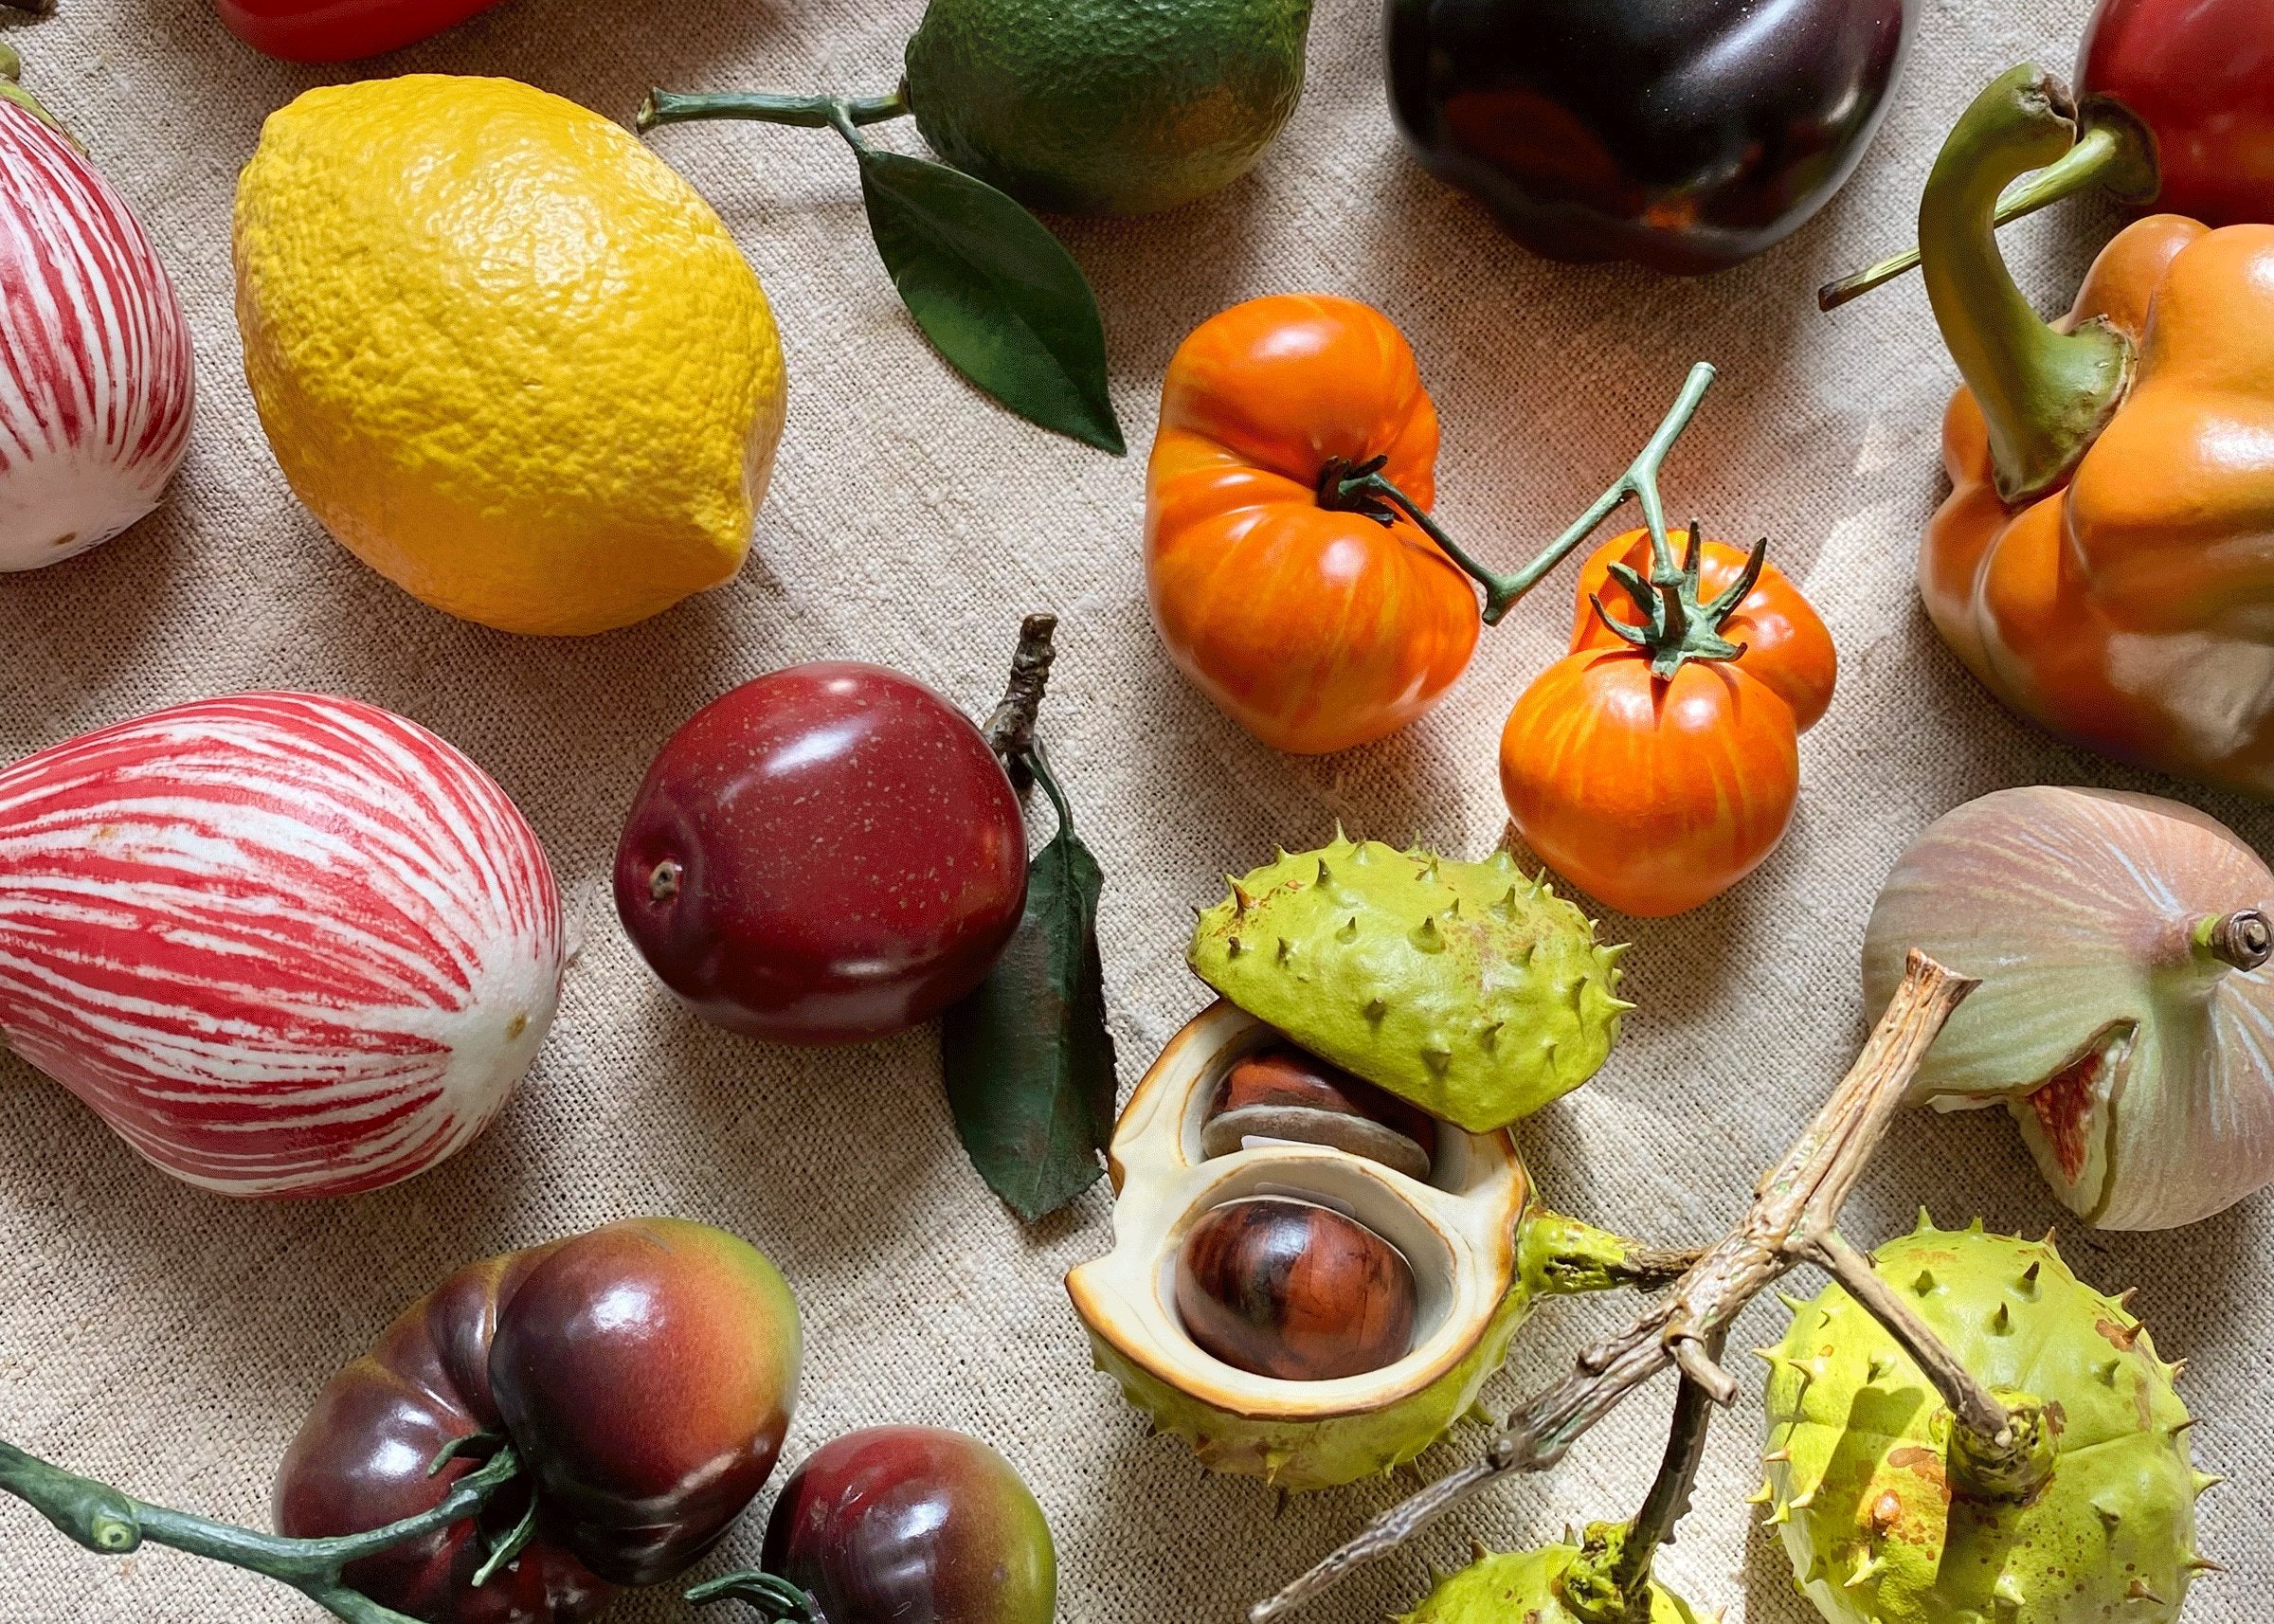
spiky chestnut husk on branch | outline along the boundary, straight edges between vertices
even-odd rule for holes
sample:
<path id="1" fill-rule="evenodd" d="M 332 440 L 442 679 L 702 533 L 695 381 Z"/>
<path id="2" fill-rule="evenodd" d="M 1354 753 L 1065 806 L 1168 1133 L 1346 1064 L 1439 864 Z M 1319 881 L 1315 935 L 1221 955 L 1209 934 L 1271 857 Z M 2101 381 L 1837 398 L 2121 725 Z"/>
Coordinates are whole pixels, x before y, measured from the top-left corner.
<path id="1" fill-rule="evenodd" d="M 2022 1491 L 1998 1493 L 1970 1482 L 1950 1410 L 1905 1350 L 1845 1288 L 1833 1284 L 1810 1302 L 1795 1301 L 1788 1336 L 1761 1356 L 1767 1362 L 1768 1476 L 1758 1498 L 1781 1535 L 1803 1592 L 1832 1624 L 1944 1624 L 1976 1617 L 2003 1624 L 2070 1624 L 2121 1618 L 2127 1624 L 2169 1624 L 2203 1561 L 2194 1550 L 2193 1500 L 2213 1479 L 2192 1469 L 2188 1431 L 2193 1423 L 2144 1326 L 2122 1305 L 2077 1280 L 2053 1245 L 1971 1230 L 1940 1232 L 1922 1216 L 1918 1231 L 1880 1246 L 1871 1266 L 1973 1374 L 2014 1411 L 2040 1410 L 2048 1420 Z"/>
<path id="2" fill-rule="evenodd" d="M 1582 1084 L 1601 1066 L 1616 1038 L 1620 1014 L 1633 1006 L 1616 996 L 1623 947 L 1597 945 L 1591 921 L 1541 879 L 1525 875 L 1506 852 L 1476 863 L 1342 837 L 1326 848 L 1280 857 L 1231 883 L 1228 898 L 1200 914 L 1189 954 L 1193 970 L 1226 998 L 1325 1058 L 1473 1133 L 1500 1128 Z"/>

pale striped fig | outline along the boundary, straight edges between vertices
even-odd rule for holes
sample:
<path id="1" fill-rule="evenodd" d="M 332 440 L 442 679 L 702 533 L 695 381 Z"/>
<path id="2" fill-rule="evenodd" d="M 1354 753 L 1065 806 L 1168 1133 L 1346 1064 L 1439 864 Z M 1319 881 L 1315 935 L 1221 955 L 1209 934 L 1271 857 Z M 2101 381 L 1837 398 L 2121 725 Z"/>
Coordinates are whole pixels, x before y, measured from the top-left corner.
<path id="1" fill-rule="evenodd" d="M 143 1157 L 206 1189 L 244 1197 L 343 1195 L 415 1176 L 460 1148 L 493 1120 L 536 1055 L 557 1005 L 563 966 L 562 916 L 552 872 L 535 836 L 505 793 L 462 753 L 415 723 L 354 700 L 271 692 L 189 703 L 66 741 L 0 770 L 0 1038 L 85 1101 Z"/>
<path id="2" fill-rule="evenodd" d="M 180 302 L 141 224 L 72 140 L 15 82 L 16 53 L 0 43 L 0 572 L 27 570 L 81 553 L 117 534 L 154 508 L 189 445 L 193 398 L 192 353 Z"/>

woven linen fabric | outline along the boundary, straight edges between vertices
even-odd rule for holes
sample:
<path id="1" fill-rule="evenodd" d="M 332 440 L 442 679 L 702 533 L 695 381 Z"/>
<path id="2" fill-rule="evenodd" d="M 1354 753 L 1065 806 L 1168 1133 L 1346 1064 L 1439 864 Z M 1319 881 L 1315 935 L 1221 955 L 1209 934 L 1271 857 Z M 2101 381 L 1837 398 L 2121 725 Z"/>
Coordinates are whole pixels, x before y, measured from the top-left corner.
<path id="1" fill-rule="evenodd" d="M 2015 61 L 2069 64 L 2088 0 L 1926 0 L 1892 114 L 1844 195 L 1774 252 L 1705 280 L 1537 260 L 1402 152 L 1385 109 L 1374 0 L 1324 0 L 1300 111 L 1254 172 L 1218 196 L 1153 219 L 1055 222 L 1097 288 L 1130 456 L 1115 460 L 1013 419 L 954 377 L 914 332 L 868 244 L 852 161 L 830 133 L 711 123 L 653 137 L 726 218 L 774 300 L 792 384 L 778 472 L 739 579 L 634 629 L 584 641 L 522 640 L 448 619 L 404 595 L 333 543 L 286 489 L 243 385 L 227 243 L 232 187 L 267 114 L 316 82 L 420 69 L 519 77 L 627 121 L 646 87 L 889 90 L 919 0 L 516 0 L 398 57 L 335 70 L 273 63 L 229 38 L 205 0 L 64 0 L 54 18 L 8 27 L 27 76 L 149 224 L 194 323 L 201 399 L 190 458 L 159 514 L 89 556 L 0 582 L 0 749 L 9 758 L 167 703 L 258 686 L 335 691 L 395 709 L 470 751 L 525 808 L 556 863 L 578 952 L 551 1039 L 500 1122 L 448 1165 L 380 1195 L 315 1204 L 231 1204 L 144 1165 L 61 1088 L 0 1056 L 0 1436 L 156 1502 L 262 1525 L 276 1459 L 319 1382 L 459 1263 L 640 1212 L 685 1215 L 746 1236 L 782 1267 L 804 1309 L 808 1361 L 785 1467 L 839 1432 L 885 1421 L 954 1425 L 988 1438 L 1026 1475 L 1056 1530 L 1068 1624 L 1227 1623 L 1419 1481 L 1411 1472 L 1278 1506 L 1255 1481 L 1206 1476 L 1095 1373 L 1061 1276 L 1110 1243 L 1106 1185 L 1030 1230 L 989 1197 L 963 1158 L 941 1093 L 934 1032 L 835 1051 L 772 1049 L 699 1024 L 663 993 L 617 927 L 607 872 L 621 820 L 653 751 L 701 702 L 778 665 L 825 656 L 889 662 L 980 713 L 997 697 L 1021 610 L 1055 609 L 1062 629 L 1042 731 L 1107 875 L 1102 941 L 1124 1092 L 1207 995 L 1182 963 L 1193 906 L 1270 853 L 1350 830 L 1479 856 L 1508 837 L 1493 756 L 1507 709 L 1569 631 L 1569 568 L 1485 639 L 1471 672 L 1433 715 L 1394 739 L 1341 757 L 1298 761 L 1257 746 L 1178 677 L 1148 623 L 1139 556 L 1143 471 L 1164 365 L 1184 333 L 1228 302 L 1276 290 L 1328 290 L 1377 303 L 1410 335 L 1445 423 L 1440 518 L 1489 558 L 1525 558 L 1618 473 L 1700 356 L 1723 374 L 1666 473 L 1669 506 L 1738 541 L 1763 534 L 1832 626 L 1844 665 L 1831 715 L 1803 741 L 1800 811 L 1778 852 L 1726 897 L 1674 921 L 1605 920 L 1607 937 L 1632 940 L 1626 1035 L 1595 1082 L 1520 1128 L 1537 1180 L 1561 1208 L 1660 1241 L 1719 1236 L 1860 1044 L 1859 941 L 1879 880 L 1933 816 L 1994 787 L 2046 782 L 2143 787 L 2200 804 L 2266 849 L 2274 813 L 2067 750 L 2000 711 L 1926 626 L 1911 581 L 1920 528 L 1941 491 L 1936 431 L 1954 377 L 1915 278 L 1827 318 L 1812 290 L 1904 241 L 1939 137 L 1982 82 Z M 2234 1481 L 2208 1498 L 2192 1624 L 2240 1624 L 2274 1614 L 2274 1201 L 2261 1199 L 2175 1235 L 2062 1234 L 2067 1257 L 2100 1288 L 2132 1288 L 2163 1352 L 2190 1358 L 2198 1462 Z M 1317 1624 L 1356 1624 L 1405 1607 L 1476 1538 L 1501 1549 L 1634 1508 L 1655 1465 L 1672 1388 L 1641 1392 L 1550 1475 L 1499 1486 L 1316 1606 Z M 12 1624 L 271 1624 L 318 1615 L 287 1589 L 165 1550 L 98 1560 L 0 1500 L 0 1621 Z M 1865 1243 L 1908 1228 L 1918 1208 L 2035 1235 L 2062 1218 L 2002 1112 L 1902 1118 L 1844 1225 Z M 1717 1427 L 1693 1511 L 1659 1571 L 1699 1604 L 1761 1624 L 1813 1617 L 1742 1498 L 1758 1480 L 1759 1366 L 1739 1359 L 1746 1392 Z M 1632 1308 L 1605 1297 L 1543 1305 L 1487 1398 L 1506 1408 Z M 2115 215 L 2081 202 L 2009 232 L 2019 275 L 2056 309 Z M 622 1600 L 619 1624 L 689 1617 L 668 1589 Z M 764 1502 L 702 1571 L 756 1559 Z M 1783 1311 L 1766 1299 L 1739 1324 L 1734 1348 L 1780 1335 Z M 1481 1447 L 1473 1427 L 1422 1458 L 1435 1474 Z"/>

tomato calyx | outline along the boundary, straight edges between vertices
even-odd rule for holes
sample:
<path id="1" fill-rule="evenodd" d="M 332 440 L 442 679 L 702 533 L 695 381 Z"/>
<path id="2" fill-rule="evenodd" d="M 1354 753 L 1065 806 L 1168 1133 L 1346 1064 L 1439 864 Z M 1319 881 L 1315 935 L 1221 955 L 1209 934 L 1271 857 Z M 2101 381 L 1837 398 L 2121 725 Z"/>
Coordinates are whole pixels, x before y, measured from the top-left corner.
<path id="1" fill-rule="evenodd" d="M 1726 620 L 1754 590 L 1765 561 L 1766 536 L 1756 541 L 1740 574 L 1718 596 L 1701 603 L 1702 525 L 1693 518 L 1688 529 L 1684 556 L 1677 565 L 1663 523 L 1650 526 L 1653 563 L 1649 578 L 1621 560 L 1608 564 L 1609 574 L 1625 589 L 1645 622 L 1639 626 L 1612 616 L 1598 594 L 1590 594 L 1589 603 L 1604 626 L 1628 644 L 1650 655 L 1653 677 L 1669 681 L 1686 661 L 1735 661 L 1746 652 L 1748 645 L 1731 641 L 1722 634 Z"/>

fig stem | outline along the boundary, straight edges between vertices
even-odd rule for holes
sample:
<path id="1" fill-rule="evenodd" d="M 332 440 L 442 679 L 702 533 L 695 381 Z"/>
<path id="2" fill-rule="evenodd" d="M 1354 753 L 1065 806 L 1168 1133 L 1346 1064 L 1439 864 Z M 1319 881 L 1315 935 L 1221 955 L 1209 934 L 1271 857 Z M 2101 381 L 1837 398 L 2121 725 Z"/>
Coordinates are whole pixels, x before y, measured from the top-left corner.
<path id="1" fill-rule="evenodd" d="M 1828 1232 L 1886 1134 L 1931 1043 L 1976 983 L 1913 948 L 1902 982 L 1852 1067 L 1782 1160 L 1764 1175 L 1745 1214 L 1662 1298 L 1622 1332 L 1584 1348 L 1568 1374 L 1518 1407 L 1486 1454 L 1375 1518 L 1360 1534 L 1250 1613 L 1251 1624 L 1268 1624 L 1313 1599 L 1361 1567 L 1403 1544 L 1477 1489 L 1507 1473 L 1545 1471 L 1630 1393 L 1676 1362 L 1676 1344 L 1686 1341 L 1708 1349 L 1752 1299 L 1804 1260 L 1809 1241 Z"/>
<path id="2" fill-rule="evenodd" d="M 726 1599 L 740 1600 L 754 1608 L 771 1624 L 830 1624 L 817 1600 L 806 1591 L 786 1579 L 758 1570 L 746 1570 L 725 1575 L 695 1585 L 683 1594 L 691 1605 L 701 1606 Z"/>
<path id="3" fill-rule="evenodd" d="M 2195 943 L 2216 960 L 2231 967 L 2247 972 L 2258 969 L 2274 957 L 2274 925 L 2261 910 L 2246 909 L 2202 920 L 2193 932 Z"/>
<path id="4" fill-rule="evenodd" d="M 1458 546 L 1419 505 L 1381 474 L 1381 460 L 1354 466 L 1333 460 L 1320 477 L 1321 505 L 1364 512 L 1387 524 L 1391 507 L 1416 524 L 1453 562 L 1484 588 L 1483 624 L 1496 625 L 1512 607 L 1598 528 L 1606 517 L 1632 496 L 1639 502 L 1653 542 L 1654 576 L 1676 569 L 1667 534 L 1657 478 L 1665 458 L 1693 417 L 1717 372 L 1710 362 L 1694 363 L 1677 398 L 1641 452 L 1579 519 L 1526 566 L 1506 574 L 1493 571 Z"/>
<path id="5" fill-rule="evenodd" d="M 1022 622 L 1004 695 L 981 730 L 988 745 L 1002 762 L 1021 794 L 1030 785 L 1032 774 L 1026 759 L 1033 750 L 1035 728 L 1055 657 L 1056 616 L 1043 611 L 1026 616 Z"/>
<path id="6" fill-rule="evenodd" d="M 25 1501 L 70 1539 L 98 1555 L 117 1556 L 133 1552 L 146 1542 L 168 1546 L 270 1578 L 296 1589 L 348 1624 L 419 1624 L 349 1587 L 341 1577 L 345 1566 L 471 1518 L 520 1471 L 512 1447 L 500 1447 L 485 1464 L 457 1480 L 432 1509 L 364 1533 L 319 1539 L 298 1539 L 266 1534 L 135 1500 L 107 1484 L 74 1474 L 0 1441 L 0 1490 Z"/>

